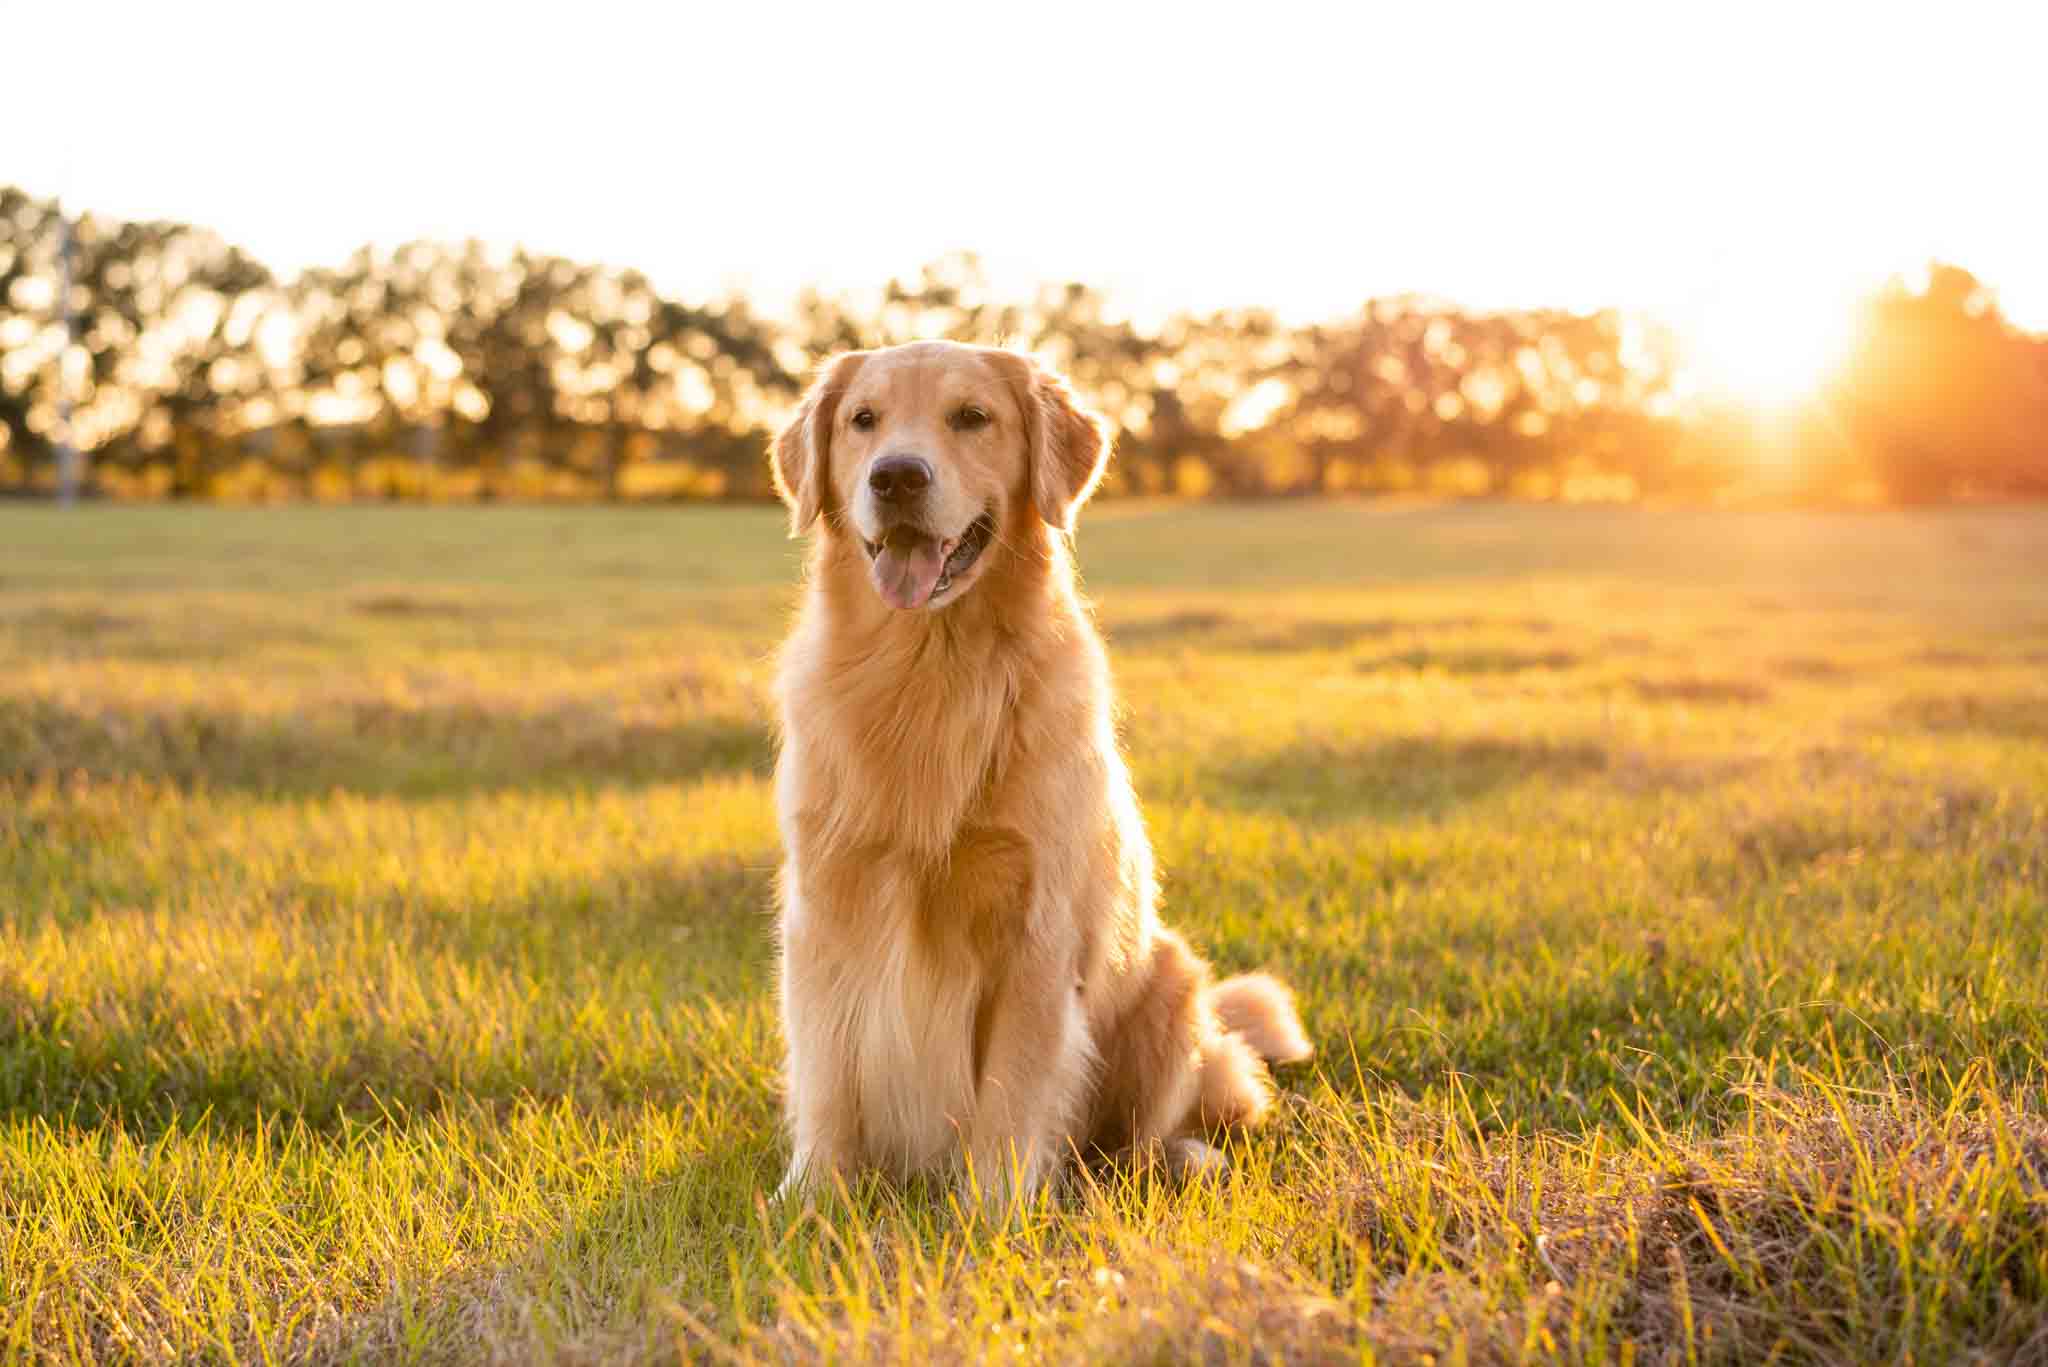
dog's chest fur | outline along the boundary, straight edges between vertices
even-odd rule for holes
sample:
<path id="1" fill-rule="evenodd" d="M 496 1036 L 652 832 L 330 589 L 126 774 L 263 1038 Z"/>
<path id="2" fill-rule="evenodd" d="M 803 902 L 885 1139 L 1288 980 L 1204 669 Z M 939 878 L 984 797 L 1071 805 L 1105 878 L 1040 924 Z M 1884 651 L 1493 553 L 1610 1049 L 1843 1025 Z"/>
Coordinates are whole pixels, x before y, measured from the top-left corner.
<path id="1" fill-rule="evenodd" d="M 783 885 L 783 977 L 793 1093 L 843 1098 L 866 1161 L 903 1172 L 927 1167 L 956 1152 L 975 1111 L 993 1004 L 1022 937 L 1043 933 L 1032 921 L 1036 894 L 1072 877 L 1075 854 L 1059 836 L 1088 823 L 1049 809 L 1043 779 L 1068 751 L 1093 745 L 1094 691 L 1046 686 L 1065 662 L 995 632 L 976 639 L 963 632 L 888 630 L 858 637 L 831 629 L 831 614 L 820 611 L 802 623 L 785 655 L 780 687 L 784 728 L 776 794 L 788 861 Z"/>
<path id="2" fill-rule="evenodd" d="M 874 844 L 898 848 L 932 861 L 944 860 L 964 829 L 996 795 L 1009 749 L 1018 734 L 1022 685 L 1013 661 L 1000 656 L 965 666 L 934 646 L 922 652 L 879 649 L 873 655 L 830 658 L 801 678 L 788 681 L 785 702 L 785 746 L 778 777 L 786 810 L 798 815 L 796 857 L 841 858 L 847 851 Z"/>

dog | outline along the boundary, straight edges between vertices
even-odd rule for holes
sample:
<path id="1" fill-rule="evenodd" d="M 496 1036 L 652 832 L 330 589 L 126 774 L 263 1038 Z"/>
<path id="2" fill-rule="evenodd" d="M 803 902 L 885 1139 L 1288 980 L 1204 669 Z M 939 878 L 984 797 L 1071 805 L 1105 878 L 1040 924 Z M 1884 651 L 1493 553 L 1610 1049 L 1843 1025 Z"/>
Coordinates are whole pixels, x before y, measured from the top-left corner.
<path id="1" fill-rule="evenodd" d="M 1114 733 L 1108 656 L 1075 583 L 1071 529 L 1109 459 L 1105 423 L 1078 404 L 1065 381 L 1020 353 L 944 342 L 924 342 L 830 359 L 771 448 L 772 479 L 789 509 L 792 536 L 812 535 L 799 611 L 776 670 L 781 736 L 774 791 L 781 837 L 779 985 L 792 1156 L 784 1192 L 836 1174 L 950 1172 L 986 1201 L 1030 1195 L 1072 1154 L 1162 1153 L 1179 1168 L 1220 1163 L 1209 1138 L 1259 1122 L 1273 1101 L 1268 1066 L 1312 1055 L 1289 989 L 1265 973 L 1212 981 L 1208 965 L 1158 918 L 1152 853 Z"/>

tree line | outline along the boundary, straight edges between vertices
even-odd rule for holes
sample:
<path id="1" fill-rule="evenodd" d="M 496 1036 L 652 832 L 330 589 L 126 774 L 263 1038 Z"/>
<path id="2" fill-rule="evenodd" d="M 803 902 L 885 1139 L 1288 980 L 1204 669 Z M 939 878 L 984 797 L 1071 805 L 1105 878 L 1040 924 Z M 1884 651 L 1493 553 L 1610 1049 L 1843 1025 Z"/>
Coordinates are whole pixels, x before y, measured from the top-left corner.
<path id="1" fill-rule="evenodd" d="M 869 295 L 806 293 L 785 316 L 767 316 L 736 294 L 694 303 L 667 296 L 637 271 L 466 242 L 361 249 L 339 265 L 286 277 L 199 226 L 61 214 L 57 203 L 0 186 L 0 488 L 41 497 L 67 483 L 66 454 L 85 492 L 132 498 L 768 498 L 764 442 L 823 354 L 933 336 L 1026 348 L 1062 367 L 1120 431 L 1110 492 L 1240 496 L 1405 489 L 1570 498 L 1789 496 L 1927 501 L 2048 495 L 2048 341 L 2012 327 L 1980 281 L 1953 265 L 1888 285 L 1865 302 L 1850 355 L 1810 402 L 1789 413 L 1689 393 L 1679 341 L 1656 321 L 1615 311 L 1476 311 L 1413 295 L 1365 301 L 1346 315 L 1302 326 L 1257 309 L 1177 314 L 1141 328 L 1086 284 L 1047 285 L 1029 299 L 998 298 L 972 256 L 951 256 Z"/>

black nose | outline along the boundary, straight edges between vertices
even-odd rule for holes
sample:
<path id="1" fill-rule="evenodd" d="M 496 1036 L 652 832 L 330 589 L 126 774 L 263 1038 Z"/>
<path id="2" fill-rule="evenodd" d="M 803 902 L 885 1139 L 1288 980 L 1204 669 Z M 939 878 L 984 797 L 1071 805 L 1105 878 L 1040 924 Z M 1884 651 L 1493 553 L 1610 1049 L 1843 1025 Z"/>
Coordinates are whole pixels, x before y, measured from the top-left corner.
<path id="1" fill-rule="evenodd" d="M 871 467 L 869 485 L 875 496 L 883 502 L 895 502 L 920 496 L 932 482 L 933 471 L 928 461 L 914 456 L 893 455 L 882 458 Z"/>

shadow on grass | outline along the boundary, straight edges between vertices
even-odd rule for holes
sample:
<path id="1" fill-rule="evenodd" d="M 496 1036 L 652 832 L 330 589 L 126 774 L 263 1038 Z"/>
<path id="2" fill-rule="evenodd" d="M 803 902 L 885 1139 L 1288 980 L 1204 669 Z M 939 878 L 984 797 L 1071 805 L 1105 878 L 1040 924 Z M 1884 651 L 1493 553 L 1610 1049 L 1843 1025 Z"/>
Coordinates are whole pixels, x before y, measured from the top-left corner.
<path id="1" fill-rule="evenodd" d="M 1212 610 L 1192 610 L 1155 617 L 1113 620 L 1102 625 L 1113 648 L 1132 650 L 1201 646 L 1205 648 L 1266 654 L 1342 651 L 1361 642 L 1408 635 L 1488 629 L 1543 633 L 1554 629 L 1552 622 L 1540 618 L 1467 616 L 1443 618 L 1322 618 L 1278 622 Z"/>
<path id="2" fill-rule="evenodd" d="M 365 595 L 352 601 L 349 606 L 352 611 L 369 617 L 459 620 L 489 615 L 480 604 L 451 598 L 424 596 L 406 592 L 391 591 Z"/>
<path id="3" fill-rule="evenodd" d="M 1301 741 L 1276 749 L 1237 757 L 1200 773 L 1200 795 L 1221 806 L 1276 811 L 1308 824 L 1334 823 L 1361 817 L 1388 819 L 1438 816 L 1501 788 L 1529 782 L 1574 783 L 1609 770 L 1611 757 L 1603 747 L 1585 742 L 1476 738 L 1460 740 L 1405 736 L 1362 742 Z"/>
<path id="4" fill-rule="evenodd" d="M 1962 783 L 1916 778 L 1909 781 L 1894 780 L 1866 795 L 1860 810 L 1846 811 L 1837 803 L 1806 805 L 1752 814 L 1734 824 L 1728 849 L 1699 862 L 1700 877 L 1712 877 L 1716 863 L 1730 864 L 1724 878 L 1737 885 L 1758 878 L 1775 878 L 1834 863 L 1853 864 L 1872 853 L 1909 854 L 1918 860 L 1944 854 L 1956 858 L 1969 856 L 1979 876 L 2001 878 L 2034 870 L 2046 852 L 2032 806 L 2018 797 Z"/>
<path id="5" fill-rule="evenodd" d="M 1935 733 L 1978 733 L 2021 740 L 2048 740 L 2048 693 L 1994 695 L 1962 693 L 1919 696 L 1905 699 L 1893 708 L 1892 717 L 1899 722 Z"/>
<path id="6" fill-rule="evenodd" d="M 1845 663 L 1819 656 L 1781 656 L 1769 661 L 1769 669 L 1776 676 L 1789 679 L 1825 682 L 1853 678 L 1856 671 Z"/>
<path id="7" fill-rule="evenodd" d="M 453 1106 L 505 1107 L 531 1100 L 600 1108 L 679 1104 L 702 1094 L 705 1049 L 733 1052 L 734 1042 L 700 1038 L 703 1029 L 747 1035 L 742 1055 L 766 1049 L 772 873 L 763 852 L 754 860 L 649 861 L 607 873 L 600 886 L 533 884 L 512 897 L 477 904 L 450 898 L 373 899 L 363 906 L 320 905 L 320 889 L 282 893 L 262 933 L 277 938 L 246 960 L 214 963 L 205 942 L 171 951 L 142 972 L 105 974 L 90 993 L 67 992 L 0 964 L 0 1121 L 36 1117 L 119 1129 L 141 1139 L 205 1124 L 242 1132 L 283 1120 L 328 1133 L 352 1123 L 406 1123 Z"/>
<path id="8" fill-rule="evenodd" d="M 1684 676 L 1663 678 L 1636 678 L 1630 682 L 1636 696 L 1646 701 L 1715 704 L 1758 704 L 1769 700 L 1773 694 L 1767 686 L 1754 680 L 1729 677 Z"/>
<path id="9" fill-rule="evenodd" d="M 1102 627 L 1105 635 L 1113 647 L 1132 649 L 1184 645 L 1207 639 L 1228 629 L 1242 625 L 1241 619 L 1227 613 L 1212 611 L 1189 611 L 1155 617 L 1103 622 Z"/>
<path id="10" fill-rule="evenodd" d="M 245 791 L 267 796 L 319 795 L 334 791 L 419 797 L 488 790 L 666 783 L 737 771 L 766 774 L 772 763 L 772 741 L 764 721 L 727 715 L 680 718 L 661 724 L 621 720 L 607 709 L 577 705 L 518 713 L 471 705 L 403 707 L 381 702 L 357 702 L 310 715 L 262 716 L 226 708 L 86 709 L 45 699 L 0 697 L 0 777 L 20 778 L 81 773 L 97 778 L 146 777 L 186 787 Z"/>
<path id="11" fill-rule="evenodd" d="M 1440 650 L 1418 648 L 1360 661 L 1358 667 L 1361 672 L 1405 671 L 1424 672 L 1432 671 L 1457 675 L 1489 675 L 1570 668 L 1579 662 L 1579 655 L 1565 651 L 1528 651 L 1509 649 L 1486 649 Z"/>
<path id="12" fill-rule="evenodd" d="M 93 604 L 58 601 L 0 613 L 0 652 L 26 659 L 81 660 L 140 660 L 156 662 L 217 662 L 279 648 L 347 649 L 335 636 L 310 623 L 231 613 L 183 614 L 115 612 Z"/>
<path id="13" fill-rule="evenodd" d="M 103 636 L 133 630 L 146 624 L 145 619 L 129 614 L 113 612 L 99 606 L 56 603 L 35 605 L 0 618 L 0 625 L 20 632 L 30 637 L 59 642 L 91 641 Z"/>

